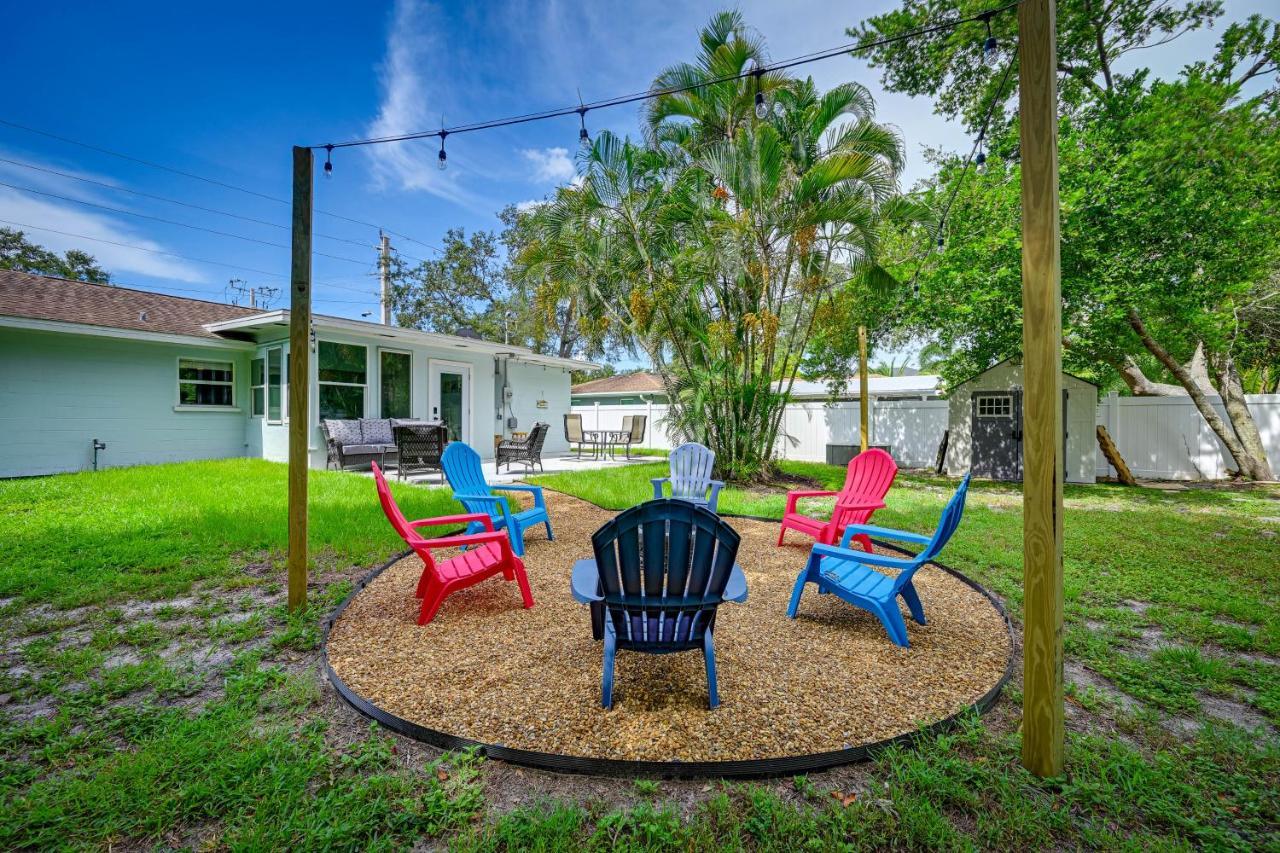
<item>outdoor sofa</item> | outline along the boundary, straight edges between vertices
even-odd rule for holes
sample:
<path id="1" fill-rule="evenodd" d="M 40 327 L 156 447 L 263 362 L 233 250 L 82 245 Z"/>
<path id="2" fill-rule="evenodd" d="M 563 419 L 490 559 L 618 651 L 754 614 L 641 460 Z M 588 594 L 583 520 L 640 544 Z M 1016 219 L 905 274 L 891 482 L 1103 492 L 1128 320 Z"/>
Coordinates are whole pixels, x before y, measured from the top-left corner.
<path id="1" fill-rule="evenodd" d="M 327 467 L 338 470 L 362 470 L 370 468 L 372 462 L 377 461 L 382 466 L 399 461 L 393 431 L 393 421 L 389 419 L 327 419 L 320 422 L 327 443 Z"/>

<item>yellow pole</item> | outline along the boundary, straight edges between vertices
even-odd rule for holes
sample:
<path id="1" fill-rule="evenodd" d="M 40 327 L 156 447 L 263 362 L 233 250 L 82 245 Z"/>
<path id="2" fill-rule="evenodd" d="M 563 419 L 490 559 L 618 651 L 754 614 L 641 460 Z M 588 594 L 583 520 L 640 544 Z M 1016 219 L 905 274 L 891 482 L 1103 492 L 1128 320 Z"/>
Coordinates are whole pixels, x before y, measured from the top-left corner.
<path id="1" fill-rule="evenodd" d="M 869 383 L 867 357 L 867 334 L 866 327 L 859 325 L 858 330 L 859 343 L 860 425 L 860 449 L 863 453 L 868 449 L 869 439 Z"/>
<path id="2" fill-rule="evenodd" d="M 310 351 L 313 159 L 312 150 L 304 147 L 293 147 L 292 267 L 291 272 L 289 386 L 288 520 L 288 606 L 291 612 L 305 608 L 308 566 L 307 480 L 309 464 L 308 436 L 309 430 L 309 357 Z"/>
<path id="3" fill-rule="evenodd" d="M 1024 664 L 1022 763 L 1040 777 L 1061 776 L 1064 766 L 1063 642 L 1063 553 L 1060 245 L 1057 149 L 1055 11 L 1053 0 L 1023 0 L 1018 10 L 1019 35 L 1023 302 L 1024 332 Z"/>

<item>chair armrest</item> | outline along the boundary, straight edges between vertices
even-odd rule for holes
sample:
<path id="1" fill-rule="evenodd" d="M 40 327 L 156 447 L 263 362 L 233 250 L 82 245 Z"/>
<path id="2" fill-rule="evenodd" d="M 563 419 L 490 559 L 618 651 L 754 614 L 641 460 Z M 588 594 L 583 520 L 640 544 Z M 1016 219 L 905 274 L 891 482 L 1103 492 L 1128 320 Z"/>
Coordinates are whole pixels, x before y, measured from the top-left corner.
<path id="1" fill-rule="evenodd" d="M 651 482 L 654 488 L 654 498 L 655 500 L 663 498 L 663 483 L 669 482 L 670 478 L 668 477 L 661 477 L 659 478 L 651 478 Z"/>
<path id="2" fill-rule="evenodd" d="M 603 600 L 603 596 L 599 591 L 599 576 L 595 560 L 590 558 L 577 560 L 573 567 L 571 578 L 571 591 L 574 599 L 580 603 L 588 603 Z"/>
<path id="3" fill-rule="evenodd" d="M 480 522 L 484 524 L 487 530 L 493 531 L 491 518 L 487 514 L 479 513 L 468 513 L 417 520 L 408 522 L 410 527 L 416 529 L 420 527 L 435 526 Z"/>
<path id="4" fill-rule="evenodd" d="M 505 531 L 490 531 L 476 534 L 462 534 L 454 536 L 423 540 L 424 547 L 431 549 L 457 547 L 494 542 L 508 542 L 504 550 L 510 549 L 509 540 Z"/>
<path id="5" fill-rule="evenodd" d="M 791 514 L 795 512 L 797 501 L 801 498 L 824 497 L 836 496 L 839 493 L 834 491 L 810 490 L 797 490 L 787 492 L 787 500 L 785 514 Z"/>
<path id="6" fill-rule="evenodd" d="M 478 495 L 462 494 L 454 493 L 454 499 L 464 504 L 469 501 L 488 503 L 496 503 L 499 507 L 505 517 L 510 518 L 511 514 L 508 502 L 505 497 L 492 495 Z"/>
<path id="7" fill-rule="evenodd" d="M 745 602 L 748 596 L 747 581 L 744 573 L 739 565 L 735 564 L 732 568 L 730 576 L 724 592 L 724 600 L 739 603 Z"/>
<path id="8" fill-rule="evenodd" d="M 823 557 L 830 557 L 842 560 L 849 560 L 866 564 L 894 568 L 905 568 L 914 564 L 914 560 L 895 558 L 831 545 L 815 544 L 811 553 L 816 556 Z"/>
<path id="9" fill-rule="evenodd" d="M 718 496 L 725 484 L 723 481 L 711 480 L 708 498 L 708 508 L 715 513 L 718 509 Z"/>
<path id="10" fill-rule="evenodd" d="M 535 506 L 545 508 L 543 489 L 541 486 L 534 485 L 514 484 L 494 484 L 489 487 L 495 490 L 527 492 L 533 494 L 535 502 Z"/>
<path id="11" fill-rule="evenodd" d="M 841 542 L 841 547 L 847 547 L 849 542 L 854 535 L 862 534 L 896 540 L 909 542 L 920 545 L 927 545 L 932 538 L 918 534 L 870 525 L 849 525 L 845 529 Z"/>

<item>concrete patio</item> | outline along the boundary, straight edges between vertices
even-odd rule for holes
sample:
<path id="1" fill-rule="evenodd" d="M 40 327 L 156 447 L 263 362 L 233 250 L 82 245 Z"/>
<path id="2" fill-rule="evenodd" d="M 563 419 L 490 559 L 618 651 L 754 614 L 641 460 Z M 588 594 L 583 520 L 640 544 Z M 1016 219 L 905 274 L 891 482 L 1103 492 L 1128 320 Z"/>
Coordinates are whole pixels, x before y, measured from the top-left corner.
<path id="1" fill-rule="evenodd" d="M 481 463 L 486 480 L 491 483 L 509 483 L 523 480 L 534 474 L 574 471 L 614 469 L 631 465 L 665 461 L 662 457 L 634 455 L 629 459 L 620 451 L 615 458 L 606 456 L 597 458 L 585 454 L 579 459 L 576 454 L 543 457 L 541 468 L 530 472 L 527 466 L 517 463 L 509 467 L 505 466 L 501 472 L 496 471 L 494 460 L 486 460 Z M 437 471 L 423 474 L 413 474 L 406 478 L 410 482 L 419 485 L 438 487 L 442 485 L 443 475 Z M 398 480 L 397 475 L 393 469 L 387 472 L 390 480 Z M 370 472 L 360 472 L 371 476 Z"/>

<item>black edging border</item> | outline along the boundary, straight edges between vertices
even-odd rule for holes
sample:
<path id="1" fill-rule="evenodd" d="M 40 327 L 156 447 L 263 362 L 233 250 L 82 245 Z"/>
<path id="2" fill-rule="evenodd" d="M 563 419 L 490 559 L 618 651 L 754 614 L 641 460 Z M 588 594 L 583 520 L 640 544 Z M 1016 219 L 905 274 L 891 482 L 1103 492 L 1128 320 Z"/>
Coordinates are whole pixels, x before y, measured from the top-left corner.
<path id="1" fill-rule="evenodd" d="M 414 552 L 407 548 L 368 573 L 324 621 L 321 660 L 323 672 L 341 698 L 365 716 L 402 735 L 444 749 L 474 749 L 487 758 L 555 772 L 623 777 L 656 777 L 666 779 L 727 778 L 754 779 L 794 775 L 869 760 L 892 746 L 912 744 L 955 727 L 960 718 L 971 712 L 983 714 L 993 706 L 1013 674 L 1015 645 L 1012 623 L 1002 603 L 984 587 L 957 570 L 936 561 L 932 564 L 984 596 L 1001 616 L 1009 638 L 1009 652 L 1004 672 L 996 684 L 974 703 L 932 724 L 876 742 L 826 752 L 768 758 L 719 761 L 640 761 L 586 757 L 513 748 L 500 744 L 490 744 L 426 727 L 390 713 L 356 693 L 332 670 L 326 650 L 331 628 L 358 594 L 391 566 Z M 777 519 L 720 512 L 721 517 L 776 523 Z M 875 545 L 903 553 L 910 553 L 894 545 L 873 539 Z M 606 512 L 614 511 L 569 494 Z"/>

